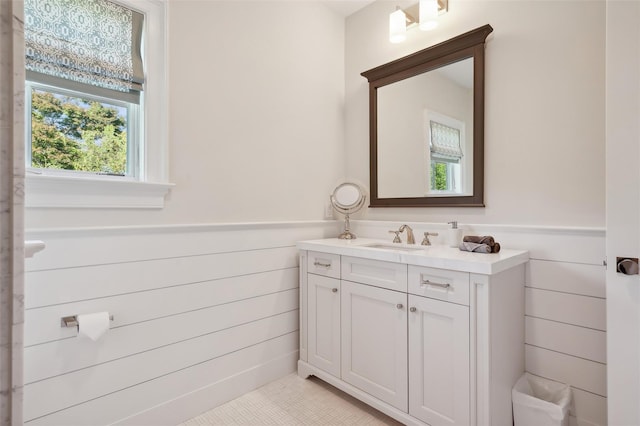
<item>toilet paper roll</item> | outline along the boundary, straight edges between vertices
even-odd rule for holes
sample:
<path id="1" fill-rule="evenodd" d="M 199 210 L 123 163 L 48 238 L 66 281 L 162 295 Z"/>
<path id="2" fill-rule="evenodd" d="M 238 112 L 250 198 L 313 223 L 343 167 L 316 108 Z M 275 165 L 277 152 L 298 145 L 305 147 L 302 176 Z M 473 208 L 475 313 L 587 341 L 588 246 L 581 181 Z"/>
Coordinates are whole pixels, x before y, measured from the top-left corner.
<path id="1" fill-rule="evenodd" d="M 104 335 L 110 327 L 110 316 L 108 312 L 100 312 L 96 313 L 77 315 L 78 327 L 78 337 L 86 337 L 96 342 L 102 335 Z"/>

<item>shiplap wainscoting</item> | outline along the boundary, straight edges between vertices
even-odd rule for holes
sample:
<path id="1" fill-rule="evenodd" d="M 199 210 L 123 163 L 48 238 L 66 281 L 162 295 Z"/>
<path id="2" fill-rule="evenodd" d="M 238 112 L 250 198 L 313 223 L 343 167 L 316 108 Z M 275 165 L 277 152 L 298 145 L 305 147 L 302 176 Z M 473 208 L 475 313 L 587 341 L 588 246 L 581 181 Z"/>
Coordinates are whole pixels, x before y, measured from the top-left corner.
<path id="1" fill-rule="evenodd" d="M 176 424 L 295 370 L 298 353 L 298 269 L 295 241 L 335 236 L 340 222 L 310 222 L 44 230 L 29 230 L 26 238 L 46 241 L 47 249 L 26 262 L 25 361 L 25 420 L 27 425 Z M 506 248 L 529 249 L 531 260 L 527 266 L 525 366 L 530 373 L 571 384 L 574 398 L 570 424 L 606 426 L 605 298 L 604 229 L 547 228 L 489 225 L 462 226 L 466 234 L 493 235 Z M 77 338 L 75 329 L 60 328 L 60 318 L 67 315 L 106 311 L 115 315 L 111 330 L 97 342 Z M 352 221 L 352 229 L 360 236 L 389 239 L 388 230 L 399 228 L 400 222 Z M 444 232 L 444 224 L 411 223 L 419 243 L 424 231 Z M 437 245 L 443 238 L 432 239 Z"/>
<path id="2" fill-rule="evenodd" d="M 27 239 L 46 241 L 46 250 L 26 262 L 25 359 L 24 417 L 26 425 L 174 425 L 294 371 L 298 357 L 299 281 L 296 241 L 335 236 L 338 228 L 334 221 L 311 222 L 40 230 L 27 230 Z M 61 316 L 108 311 L 114 316 L 110 330 L 96 342 L 77 337 L 75 328 L 61 328 Z"/>
<path id="3" fill-rule="evenodd" d="M 492 235 L 505 248 L 529 250 L 531 260 L 527 266 L 525 296 L 525 339 L 526 369 L 529 373 L 572 385 L 573 403 L 570 414 L 570 425 L 575 426 L 605 426 L 607 422 L 606 393 L 606 355 L 605 292 L 605 229 L 490 225 L 463 225 L 463 235 Z M 352 220 L 351 228 L 357 235 L 391 240 L 388 230 L 397 230 L 401 223 L 395 222 Z M 431 238 L 434 244 L 443 244 L 447 224 L 409 222 L 419 244 L 424 232 L 438 232 L 440 236 Z"/>

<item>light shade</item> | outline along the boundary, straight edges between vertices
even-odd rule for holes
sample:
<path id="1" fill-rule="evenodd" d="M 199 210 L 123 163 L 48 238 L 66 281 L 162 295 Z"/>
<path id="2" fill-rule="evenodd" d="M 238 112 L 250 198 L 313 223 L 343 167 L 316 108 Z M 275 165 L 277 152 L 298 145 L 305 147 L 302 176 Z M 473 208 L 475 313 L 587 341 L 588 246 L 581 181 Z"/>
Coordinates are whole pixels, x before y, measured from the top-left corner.
<path id="1" fill-rule="evenodd" d="M 420 0 L 419 5 L 419 28 L 424 31 L 432 30 L 432 29 L 436 28 L 438 24 L 437 19 L 439 11 L 438 8 L 438 0 Z"/>
<path id="2" fill-rule="evenodd" d="M 406 39 L 406 14 L 400 8 L 394 12 L 390 14 L 389 23 L 389 32 L 390 42 L 395 43 L 400 43 Z"/>

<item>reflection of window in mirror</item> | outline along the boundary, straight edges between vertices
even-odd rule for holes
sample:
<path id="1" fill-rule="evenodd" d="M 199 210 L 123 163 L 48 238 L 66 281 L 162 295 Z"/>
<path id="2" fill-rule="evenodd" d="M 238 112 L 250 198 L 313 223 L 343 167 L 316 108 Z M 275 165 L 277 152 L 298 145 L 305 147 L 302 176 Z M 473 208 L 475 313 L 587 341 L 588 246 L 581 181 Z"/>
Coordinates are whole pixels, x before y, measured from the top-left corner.
<path id="1" fill-rule="evenodd" d="M 460 194 L 464 192 L 464 163 L 465 151 L 463 147 L 465 139 L 465 123 L 454 118 L 428 110 L 425 113 L 425 131 L 426 139 L 425 148 L 426 165 L 425 194 L 437 194 L 441 195 L 454 194 Z"/>

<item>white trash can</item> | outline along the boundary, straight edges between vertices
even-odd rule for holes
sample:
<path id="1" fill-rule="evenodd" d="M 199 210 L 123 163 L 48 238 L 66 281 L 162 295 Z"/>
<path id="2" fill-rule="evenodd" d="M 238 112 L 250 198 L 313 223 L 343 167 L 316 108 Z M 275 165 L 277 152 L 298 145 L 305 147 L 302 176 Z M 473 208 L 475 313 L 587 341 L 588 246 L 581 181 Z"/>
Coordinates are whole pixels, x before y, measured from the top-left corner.
<path id="1" fill-rule="evenodd" d="M 525 373 L 517 382 L 512 390 L 512 400 L 515 426 L 568 426 L 569 422 L 568 417 L 569 406 L 571 401 L 571 391 L 568 385 L 563 384 Z"/>

